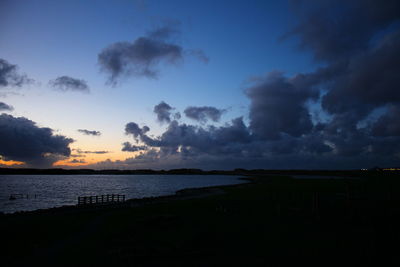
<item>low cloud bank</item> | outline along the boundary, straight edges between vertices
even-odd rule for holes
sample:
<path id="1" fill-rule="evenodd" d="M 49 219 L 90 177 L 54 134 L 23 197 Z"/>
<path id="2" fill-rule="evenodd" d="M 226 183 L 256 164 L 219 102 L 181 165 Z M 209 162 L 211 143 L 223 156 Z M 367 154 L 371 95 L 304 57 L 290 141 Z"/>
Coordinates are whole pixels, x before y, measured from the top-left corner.
<path id="1" fill-rule="evenodd" d="M 70 156 L 71 152 L 69 146 L 74 140 L 61 135 L 55 135 L 52 129 L 44 127 L 37 126 L 35 122 L 23 117 L 15 117 L 5 114 L 0 114 L 0 154 L 3 160 L 11 160 L 25 162 L 28 166 L 37 167 L 50 167 L 55 162 Z"/>

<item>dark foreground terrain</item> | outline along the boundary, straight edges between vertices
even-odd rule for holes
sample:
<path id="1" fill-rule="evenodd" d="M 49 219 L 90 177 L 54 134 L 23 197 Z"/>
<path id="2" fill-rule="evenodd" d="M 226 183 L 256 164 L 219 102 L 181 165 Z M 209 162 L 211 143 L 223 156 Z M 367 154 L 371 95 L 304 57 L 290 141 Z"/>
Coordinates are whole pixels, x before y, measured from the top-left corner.
<path id="1" fill-rule="evenodd" d="M 253 183 L 233 186 L 188 191 L 181 197 L 166 198 L 152 203 L 137 203 L 109 208 L 58 209 L 52 211 L 0 216 L 2 252 L 1 266 L 195 266 L 282 266 L 306 264 L 306 266 L 400 266 L 400 177 L 396 174 L 374 173 L 358 179 L 294 179 L 284 176 L 274 177 L 270 176 L 256 177 Z"/>

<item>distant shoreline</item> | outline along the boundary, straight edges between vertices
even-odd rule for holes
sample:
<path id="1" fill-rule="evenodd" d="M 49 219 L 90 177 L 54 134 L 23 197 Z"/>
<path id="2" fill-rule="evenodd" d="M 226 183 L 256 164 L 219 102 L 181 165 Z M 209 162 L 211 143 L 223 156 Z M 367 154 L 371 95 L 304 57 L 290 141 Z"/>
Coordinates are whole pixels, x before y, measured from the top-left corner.
<path id="1" fill-rule="evenodd" d="M 324 175 L 347 176 L 359 176 L 366 173 L 377 172 L 381 172 L 385 169 L 357 170 L 300 170 L 281 170 L 259 169 L 240 169 L 240 168 L 232 170 L 206 170 L 186 168 L 184 169 L 158 170 L 145 169 L 127 170 L 107 169 L 103 170 L 85 169 L 66 169 L 58 168 L 44 169 L 22 168 L 0 168 L 0 175 L 97 175 L 101 174 L 124 175 L 152 175 L 156 174 L 165 175 L 237 175 L 245 176 L 264 175 Z M 384 171 L 387 172 L 398 172 L 396 171 Z"/>

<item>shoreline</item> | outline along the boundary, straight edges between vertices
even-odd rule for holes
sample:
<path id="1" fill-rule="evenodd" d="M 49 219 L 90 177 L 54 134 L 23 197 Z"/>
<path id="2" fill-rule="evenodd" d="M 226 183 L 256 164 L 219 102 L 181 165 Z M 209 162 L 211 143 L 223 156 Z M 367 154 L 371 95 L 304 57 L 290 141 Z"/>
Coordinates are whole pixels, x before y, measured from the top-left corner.
<path id="1" fill-rule="evenodd" d="M 131 208 L 160 203 L 164 203 L 172 201 L 201 198 L 215 195 L 224 194 L 224 188 L 247 185 L 255 182 L 255 177 L 240 177 L 238 180 L 248 181 L 241 183 L 203 187 L 191 188 L 186 188 L 178 190 L 173 194 L 160 196 L 139 198 L 132 198 L 128 199 L 124 202 L 105 204 L 94 204 L 78 206 L 78 204 L 74 205 L 67 205 L 49 208 L 24 211 L 17 211 L 10 213 L 6 213 L 0 212 L 0 218 L 20 216 L 31 216 L 44 214 L 67 213 L 106 210 L 112 209 Z"/>
<path id="2" fill-rule="evenodd" d="M 139 199 L 131 199 L 116 205 L 83 207 L 73 206 L 13 214 L 0 218 L 3 240 L 7 245 L 4 251 L 6 266 L 26 266 L 39 264 L 45 266 L 112 266 L 208 266 L 212 263 L 219 266 L 239 266 L 292 265 L 301 262 L 308 263 L 312 260 L 319 263 L 324 262 L 334 254 L 336 259 L 328 266 L 339 266 L 345 262 L 350 266 L 382 265 L 382 259 L 398 263 L 396 251 L 399 233 L 398 226 L 400 219 L 400 177 L 371 177 L 367 179 L 297 179 L 279 176 L 253 176 L 241 178 L 248 183 L 182 189 L 172 195 Z"/>

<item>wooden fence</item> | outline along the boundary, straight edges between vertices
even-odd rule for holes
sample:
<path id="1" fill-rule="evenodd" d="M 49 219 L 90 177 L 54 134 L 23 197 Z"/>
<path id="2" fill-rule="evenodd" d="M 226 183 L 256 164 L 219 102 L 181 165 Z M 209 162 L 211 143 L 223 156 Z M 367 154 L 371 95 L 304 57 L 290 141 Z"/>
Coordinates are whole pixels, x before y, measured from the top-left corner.
<path id="1" fill-rule="evenodd" d="M 106 195 L 86 196 L 78 197 L 78 205 L 84 205 L 103 204 L 108 204 L 125 202 L 125 195 L 112 194 L 108 194 Z"/>

